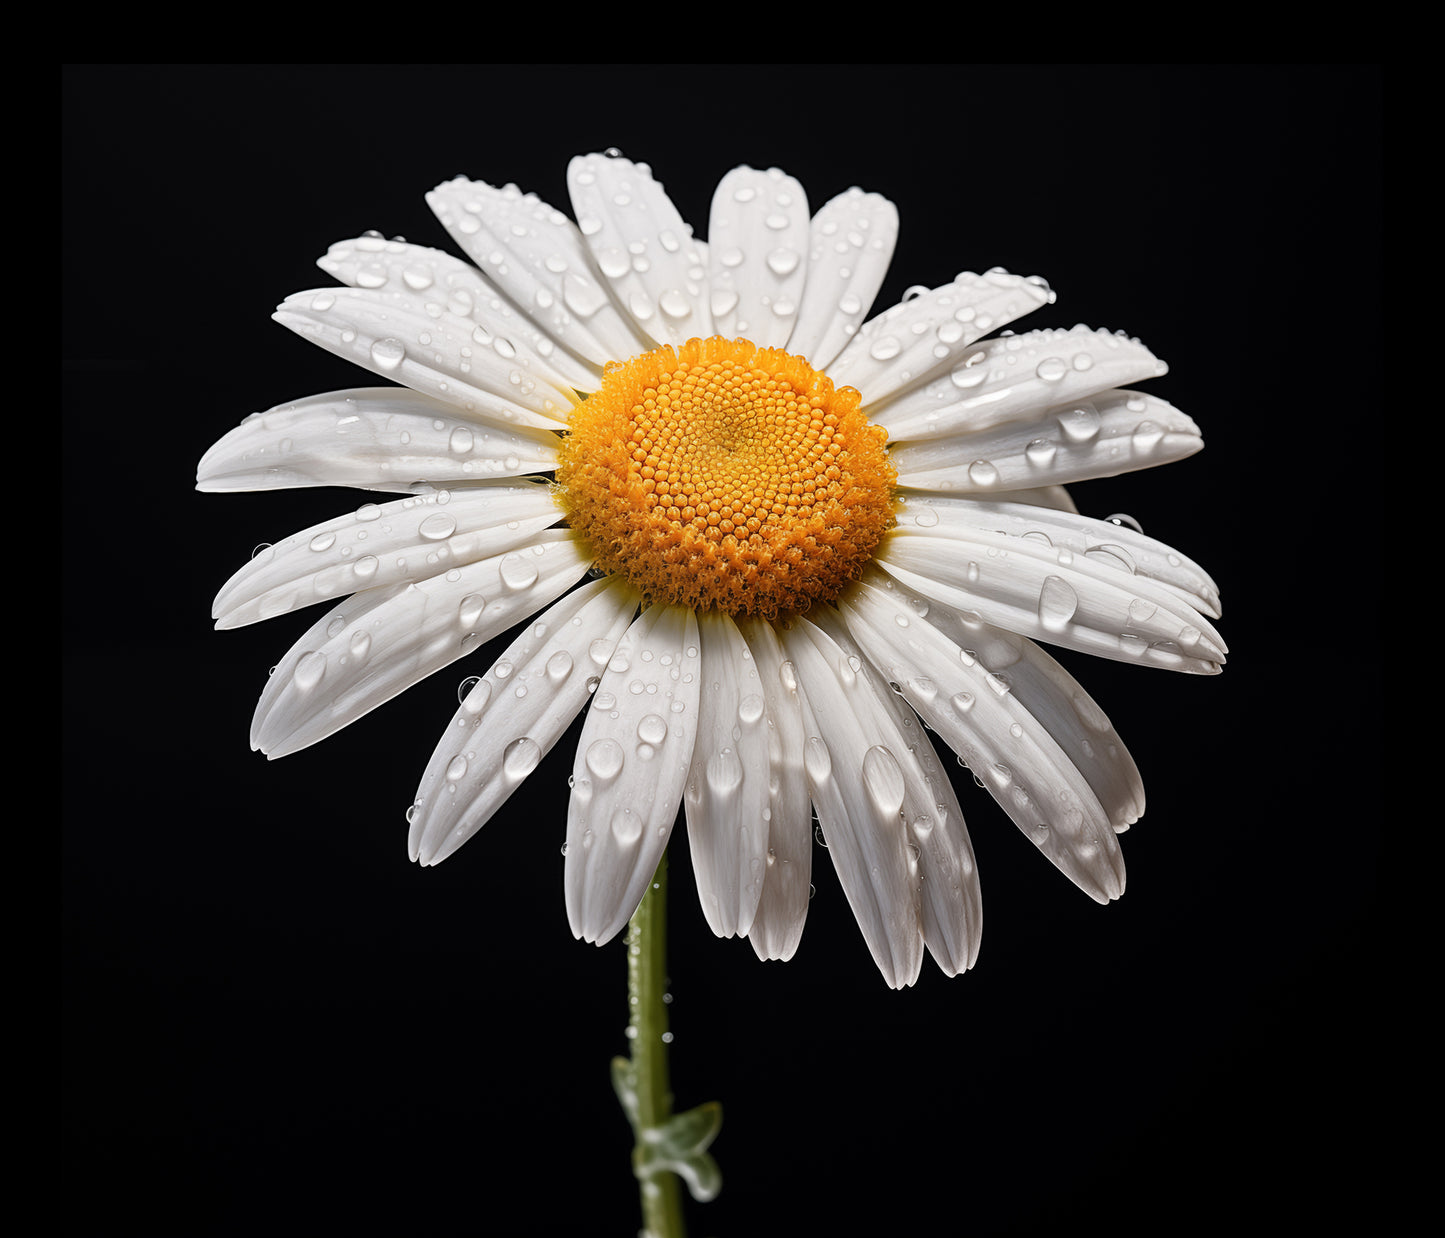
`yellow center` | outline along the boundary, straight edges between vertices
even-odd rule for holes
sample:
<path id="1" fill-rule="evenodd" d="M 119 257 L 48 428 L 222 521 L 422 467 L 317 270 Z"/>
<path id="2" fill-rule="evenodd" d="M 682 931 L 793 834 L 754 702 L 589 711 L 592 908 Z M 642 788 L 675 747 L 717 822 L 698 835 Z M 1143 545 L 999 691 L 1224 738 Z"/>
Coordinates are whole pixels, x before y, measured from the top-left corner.
<path id="1" fill-rule="evenodd" d="M 586 537 L 601 569 L 624 576 L 650 601 L 777 619 L 834 598 L 871 558 L 893 518 L 892 487 L 897 477 L 885 450 L 886 433 L 867 423 L 854 388 L 839 388 L 799 357 L 739 340 L 712 338 L 659 349 L 606 367 L 601 387 L 574 410 L 558 456 L 557 485 L 571 525 Z"/>

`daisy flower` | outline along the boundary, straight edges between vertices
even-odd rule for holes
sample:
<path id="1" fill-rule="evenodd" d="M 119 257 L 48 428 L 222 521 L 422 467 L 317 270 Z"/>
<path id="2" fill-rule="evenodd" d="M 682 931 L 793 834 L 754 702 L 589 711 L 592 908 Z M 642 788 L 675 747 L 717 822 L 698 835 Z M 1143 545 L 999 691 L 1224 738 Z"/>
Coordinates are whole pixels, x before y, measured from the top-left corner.
<path id="1" fill-rule="evenodd" d="M 746 935 L 761 958 L 790 958 L 799 943 L 809 899 L 814 816 L 871 954 L 890 986 L 913 984 L 926 949 L 950 976 L 975 962 L 981 923 L 976 865 L 956 795 L 925 728 L 942 738 L 1025 834 L 1070 879 L 1100 903 L 1120 896 L 1126 879 L 1117 837 L 1145 807 L 1139 772 L 1101 709 L 1036 641 L 1144 665 L 1210 675 L 1224 661 L 1215 585 L 1192 561 L 1132 528 L 1079 516 L 1062 486 L 1182 458 L 1203 445 L 1194 422 L 1158 398 L 1125 388 L 1166 369 L 1137 339 L 1084 327 L 989 335 L 1054 298 L 1041 278 L 967 271 L 864 322 L 892 255 L 898 214 L 885 198 L 853 188 L 811 213 L 801 184 L 777 170 L 734 169 L 715 190 L 705 243 L 695 238 L 647 166 L 610 153 L 573 159 L 567 175 L 576 221 L 519 189 L 456 179 L 431 193 L 428 203 L 471 261 L 373 234 L 336 244 L 319 264 L 343 286 L 295 294 L 275 314 L 280 323 L 397 384 L 321 394 L 254 415 L 205 454 L 197 481 L 208 492 L 335 484 L 395 494 L 269 547 L 234 575 L 215 600 L 217 626 L 231 628 L 323 601 L 332 605 L 273 671 L 254 714 L 252 745 L 274 758 L 308 747 L 518 624 L 516 640 L 470 689 L 438 745 L 409 814 L 412 858 L 432 865 L 451 855 L 527 780 L 579 711 L 587 710 L 572 772 L 563 881 L 573 934 L 599 944 L 618 934 L 640 901 L 683 806 L 702 911 L 717 935 Z"/>

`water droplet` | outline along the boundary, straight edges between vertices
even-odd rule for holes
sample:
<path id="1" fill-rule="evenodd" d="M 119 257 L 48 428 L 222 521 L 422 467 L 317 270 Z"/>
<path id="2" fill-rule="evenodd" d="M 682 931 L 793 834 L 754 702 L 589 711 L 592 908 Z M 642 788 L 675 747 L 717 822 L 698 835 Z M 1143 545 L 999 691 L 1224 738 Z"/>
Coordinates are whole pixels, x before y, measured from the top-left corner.
<path id="1" fill-rule="evenodd" d="M 901 810 L 906 792 L 904 776 L 897 760 L 889 750 L 881 746 L 873 746 L 865 754 L 863 765 L 863 776 L 864 784 L 876 812 L 884 819 L 895 817 Z"/>
<path id="2" fill-rule="evenodd" d="M 543 754 L 541 747 L 537 742 L 529 737 L 523 736 L 514 740 L 506 746 L 503 756 L 503 770 L 506 777 L 512 781 L 519 782 L 528 776 L 540 761 Z"/>
<path id="3" fill-rule="evenodd" d="M 585 763 L 589 771 L 600 780 L 609 781 L 620 773 L 624 763 L 625 755 L 620 744 L 611 739 L 602 739 L 592 742 L 585 755 Z"/>
<path id="4" fill-rule="evenodd" d="M 642 834 L 643 822 L 639 815 L 630 808 L 620 807 L 614 812 L 611 822 L 611 830 L 618 843 L 624 846 L 635 844 Z"/>
<path id="5" fill-rule="evenodd" d="M 382 372 L 391 372 L 398 368 L 406 356 L 405 348 L 401 341 L 390 337 L 374 341 L 369 349 L 372 363 Z"/>
<path id="6" fill-rule="evenodd" d="M 352 570 L 356 577 L 365 580 L 373 576 L 377 571 L 379 564 L 375 556 L 367 555 L 356 560 L 352 565 Z"/>
<path id="7" fill-rule="evenodd" d="M 311 540 L 309 544 L 311 550 L 318 552 L 327 550 L 335 543 L 336 535 L 331 530 L 316 534 Z"/>
<path id="8" fill-rule="evenodd" d="M 1039 620 L 1046 630 L 1053 632 L 1061 632 L 1073 618 L 1078 606 L 1077 592 L 1061 577 L 1052 574 L 1044 580 L 1040 593 L 1038 608 Z"/>
<path id="9" fill-rule="evenodd" d="M 440 512 L 434 512 L 423 520 L 418 527 L 418 531 L 421 537 L 428 540 L 441 540 L 451 536 L 455 531 L 457 524 L 456 519 L 448 513 Z"/>
<path id="10" fill-rule="evenodd" d="M 573 670 L 573 660 L 570 654 L 564 650 L 558 650 L 551 655 L 546 664 L 546 672 L 548 677 L 554 685 L 560 685 Z"/>
<path id="11" fill-rule="evenodd" d="M 491 696 L 491 682 L 480 677 L 469 677 L 459 687 L 459 697 L 464 710 L 473 715 L 479 714 L 485 707 Z"/>
<path id="12" fill-rule="evenodd" d="M 1115 513 L 1105 517 L 1105 522 L 1119 526 L 1126 527 L 1142 535 L 1144 531 L 1140 522 L 1130 515 L 1123 513 Z"/>
<path id="13" fill-rule="evenodd" d="M 1038 468 L 1046 468 L 1051 464 L 1056 453 L 1056 446 L 1045 438 L 1035 438 L 1025 447 L 1025 455 L 1029 464 Z"/>
<path id="14" fill-rule="evenodd" d="M 462 755 L 456 755 L 449 764 L 445 772 L 446 779 L 451 782 L 457 782 L 466 776 L 469 768 L 469 763 L 466 757 Z"/>
<path id="15" fill-rule="evenodd" d="M 465 629 L 471 629 L 475 627 L 480 619 L 487 604 L 485 597 L 479 594 L 469 594 L 462 599 L 458 607 L 458 618 L 460 626 Z"/>
<path id="16" fill-rule="evenodd" d="M 318 651 L 309 651 L 301 656 L 293 673 L 293 682 L 299 690 L 308 691 L 316 686 L 324 676 L 327 664 L 326 656 Z"/>
<path id="17" fill-rule="evenodd" d="M 536 582 L 540 573 L 535 563 L 517 554 L 509 554 L 503 559 L 500 569 L 500 578 L 503 586 L 511 590 L 520 590 L 528 588 Z"/>
<path id="18" fill-rule="evenodd" d="M 732 795 L 743 782 L 744 770 L 738 757 L 732 749 L 725 749 L 709 757 L 706 767 L 706 777 L 709 785 L 715 794 L 722 796 Z"/>
<path id="19" fill-rule="evenodd" d="M 1000 471 L 988 460 L 977 460 L 970 464 L 967 470 L 969 479 L 974 485 L 981 487 L 991 487 L 997 485 L 1000 479 Z"/>
<path id="20" fill-rule="evenodd" d="M 766 705 L 761 695 L 754 693 L 744 697 L 739 704 L 739 718 L 742 723 L 750 725 L 756 723 L 762 716 Z"/>
<path id="21" fill-rule="evenodd" d="M 1085 403 L 1059 414 L 1057 419 L 1065 437 L 1070 443 L 1083 444 L 1092 441 L 1099 433 L 1102 424 L 1099 414 L 1092 404 Z"/>
<path id="22" fill-rule="evenodd" d="M 648 714 L 641 719 L 637 727 L 638 738 L 645 744 L 656 745 L 663 743 L 667 736 L 667 725 L 664 719 L 655 714 Z"/>
<path id="23" fill-rule="evenodd" d="M 807 772 L 814 782 L 820 783 L 827 779 L 831 771 L 831 756 L 823 739 L 818 736 L 810 736 L 805 743 L 804 761 Z"/>
<path id="24" fill-rule="evenodd" d="M 1157 612 L 1157 605 L 1136 598 L 1130 602 L 1128 609 L 1128 617 L 1130 625 L 1141 626 L 1148 623 Z"/>
<path id="25" fill-rule="evenodd" d="M 1049 357 L 1040 362 L 1037 366 L 1035 372 L 1039 379 L 1046 382 L 1058 382 L 1068 373 L 1068 365 L 1059 357 Z"/>

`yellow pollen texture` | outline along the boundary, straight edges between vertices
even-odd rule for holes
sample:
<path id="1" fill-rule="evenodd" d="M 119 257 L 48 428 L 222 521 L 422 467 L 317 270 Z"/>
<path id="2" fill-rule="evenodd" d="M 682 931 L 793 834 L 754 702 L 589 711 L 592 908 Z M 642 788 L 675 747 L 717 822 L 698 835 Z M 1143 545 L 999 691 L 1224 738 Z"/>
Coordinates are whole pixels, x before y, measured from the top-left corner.
<path id="1" fill-rule="evenodd" d="M 606 367 L 601 388 L 575 409 L 558 455 L 557 486 L 571 525 L 588 539 L 600 569 L 625 576 L 651 603 L 672 603 L 774 620 L 836 597 L 846 583 L 858 577 L 893 520 L 892 489 L 896 476 L 885 449 L 886 433 L 862 415 L 857 390 L 837 387 L 798 356 L 716 337 L 663 348 Z"/>

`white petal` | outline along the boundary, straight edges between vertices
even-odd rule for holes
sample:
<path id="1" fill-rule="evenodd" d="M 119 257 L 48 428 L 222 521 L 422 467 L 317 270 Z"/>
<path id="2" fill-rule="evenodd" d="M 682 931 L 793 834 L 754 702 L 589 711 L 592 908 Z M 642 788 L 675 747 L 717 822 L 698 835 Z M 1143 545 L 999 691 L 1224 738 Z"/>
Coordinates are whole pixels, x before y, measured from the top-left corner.
<path id="1" fill-rule="evenodd" d="M 1006 422 L 1037 419 L 1037 413 L 1064 403 L 1086 400 L 1104 391 L 1167 373 L 1167 366 L 1137 341 L 1122 335 L 1081 326 L 1068 330 L 1049 329 L 1007 335 L 980 343 L 958 359 L 947 373 L 895 399 L 869 405 L 869 419 L 888 428 L 890 440 L 918 440 L 970 432 Z"/>
<path id="2" fill-rule="evenodd" d="M 537 534 L 562 519 L 548 486 L 526 483 L 492 485 L 454 493 L 442 491 L 381 504 L 367 503 L 357 511 L 297 533 L 257 554 L 220 590 L 212 609 L 218 628 L 234 628 L 362 590 L 384 588 L 403 581 L 424 579 L 534 541 Z"/>
<path id="3" fill-rule="evenodd" d="M 728 337 L 743 336 L 761 347 L 785 347 L 792 333 L 807 275 L 810 228 L 806 195 L 799 182 L 775 168 L 763 171 L 741 166 L 728 173 L 719 184 L 713 197 L 708 233 L 710 301 L 714 331 Z"/>
<path id="4" fill-rule="evenodd" d="M 764 621 L 744 619 L 739 624 L 757 668 L 765 707 L 768 743 L 768 847 L 762 893 L 748 936 L 760 959 L 791 959 L 802 935 L 811 892 L 811 863 L 813 847 L 812 806 L 802 759 L 805 735 L 794 667 L 787 660 L 773 627 Z"/>
<path id="5" fill-rule="evenodd" d="M 952 747 L 1027 836 L 1072 880 L 1099 902 L 1120 896 L 1124 887 L 1123 859 L 1107 814 L 1089 784 L 1043 726 L 1008 689 L 972 657 L 917 614 L 896 592 L 862 583 L 841 599 L 846 621 L 871 660 L 899 684 L 906 700 Z"/>
<path id="6" fill-rule="evenodd" d="M 357 594 L 318 621 L 277 666 L 260 699 L 252 725 L 251 744 L 273 758 L 294 752 L 327 737 L 428 675 L 481 646 L 508 627 L 548 604 L 584 574 L 591 558 L 570 532 L 545 536 L 530 547 L 457 568 L 430 579 Z"/>
<path id="7" fill-rule="evenodd" d="M 335 243 L 317 265 L 343 282 L 360 289 L 401 292 L 423 298 L 428 306 L 437 305 L 484 328 L 479 344 L 496 348 L 498 342 L 525 355 L 528 370 L 547 375 L 557 385 L 592 391 L 600 380 L 600 367 L 581 360 L 555 342 L 551 335 L 506 300 L 475 267 L 442 251 L 371 235 Z"/>
<path id="8" fill-rule="evenodd" d="M 337 288 L 296 293 L 279 306 L 274 319 L 327 349 L 378 374 L 447 403 L 464 414 L 506 427 L 563 428 L 576 401 L 575 393 L 558 385 L 549 373 L 528 371 L 524 355 L 507 356 L 506 340 L 488 335 L 481 326 L 410 294 Z"/>
<path id="9" fill-rule="evenodd" d="M 441 863 L 489 820 L 554 745 L 587 702 L 615 648 L 637 610 L 638 598 L 618 577 L 584 584 L 524 628 L 495 665 L 474 685 L 438 744 L 420 784 L 410 820 L 409 847 L 412 858 L 425 865 Z"/>
<path id="10" fill-rule="evenodd" d="M 569 810 L 564 878 L 567 912 L 574 936 L 601 944 L 619 933 L 638 905 L 664 851 L 677 815 L 698 729 L 699 641 L 696 619 L 690 609 L 655 605 L 638 618 L 620 641 L 588 710 L 578 748 Z"/>
<path id="11" fill-rule="evenodd" d="M 704 917 L 717 937 L 748 934 L 762 893 L 769 842 L 769 727 L 759 670 L 742 635 L 728 615 L 714 611 L 697 615 L 701 650 L 699 728 L 683 800 L 688 827 L 689 849 Z"/>
<path id="12" fill-rule="evenodd" d="M 1089 562 L 1121 573 L 1161 582 L 1180 594 L 1185 602 L 1212 618 L 1221 615 L 1219 587 L 1201 567 L 1175 549 L 1123 524 L 1093 519 L 1073 512 L 1026 504 L 988 502 L 935 495 L 911 494 L 900 497 L 896 517 L 898 527 L 941 530 L 978 528 L 996 531 L 1087 557 Z"/>
<path id="13" fill-rule="evenodd" d="M 560 344 L 595 367 L 636 355 L 644 345 L 628 318 L 620 312 L 594 268 L 586 244 L 574 224 L 563 213 L 512 185 L 500 188 L 461 178 L 439 185 L 426 199 L 433 212 L 488 279 Z"/>
<path id="14" fill-rule="evenodd" d="M 868 583 L 902 596 L 916 617 L 923 618 L 962 650 L 966 650 L 988 673 L 989 686 L 1005 685 L 1011 697 L 1033 716 L 1088 782 L 1116 833 L 1124 831 L 1144 814 L 1145 790 L 1136 765 L 1102 709 L 1074 679 L 1048 653 L 1028 638 L 987 625 L 978 618 L 943 606 L 933 606 L 881 572 L 865 578 Z"/>
<path id="15" fill-rule="evenodd" d="M 892 444 L 889 458 L 899 473 L 899 485 L 981 495 L 1107 477 L 1183 459 L 1203 447 L 1197 426 L 1186 415 L 1156 397 L 1126 390 L 1104 392 L 1089 400 L 1054 407 L 1043 412 L 1036 421 L 1014 422 L 943 438 Z"/>
<path id="16" fill-rule="evenodd" d="M 857 331 L 885 278 L 898 234 L 898 213 L 893 203 L 879 195 L 854 187 L 826 203 L 811 220 L 807 278 L 796 324 L 787 346 L 789 352 L 807 358 L 815 368 L 827 370 Z"/>
<path id="17" fill-rule="evenodd" d="M 659 343 L 679 344 L 692 337 L 707 337 L 713 330 L 707 299 L 707 265 L 705 253 L 646 164 L 636 164 L 624 158 L 597 154 L 574 157 L 568 168 L 568 186 L 579 227 L 597 264 L 619 303 L 627 310 L 640 331 Z"/>
<path id="18" fill-rule="evenodd" d="M 405 388 L 368 388 L 332 392 L 289 403 L 253 415 L 221 439 L 203 457 L 198 468 L 198 488 L 206 493 L 332 485 L 405 493 L 419 488 L 552 471 L 556 464 L 556 435 L 546 431 L 504 429 L 467 419 L 458 409 Z"/>
<path id="19" fill-rule="evenodd" d="M 899 697 L 870 677 L 870 687 L 881 708 L 888 714 L 904 744 L 892 744 L 888 751 L 902 769 L 905 794 L 902 811 L 918 876 L 920 922 L 925 944 L 945 974 L 953 977 L 976 963 L 981 939 L 981 895 L 975 858 L 956 793 L 914 711 Z M 842 619 L 825 608 L 820 608 L 820 624 L 845 652 L 866 655 L 845 628 Z M 875 770 L 888 768 L 881 749 L 871 749 L 865 760 L 865 781 L 870 759 Z"/>
<path id="20" fill-rule="evenodd" d="M 890 534 L 878 562 L 903 583 L 933 601 L 976 613 L 987 623 L 1049 643 L 1108 658 L 1200 674 L 1217 674 L 1227 652 L 1221 639 L 1205 617 L 1190 606 L 1170 587 L 1094 562 L 1094 555 L 1080 555 L 1027 538 L 981 529 L 899 528 Z"/>
<path id="21" fill-rule="evenodd" d="M 784 649 L 796 669 L 803 699 L 805 724 L 804 764 L 814 805 L 842 886 L 876 964 L 891 987 L 900 988 L 913 984 L 922 965 L 923 943 L 918 904 L 917 875 L 902 814 L 906 788 L 895 754 L 906 746 L 868 687 L 868 669 L 857 656 L 849 656 L 815 624 L 800 618 L 782 636 Z"/>
<path id="22" fill-rule="evenodd" d="M 827 370 L 835 385 L 850 385 L 861 391 L 867 409 L 952 367 L 976 340 L 1048 302 L 1053 297 L 1046 283 L 1038 277 L 1023 278 L 997 268 L 981 275 L 962 271 L 951 283 L 904 301 L 866 323 Z"/>

